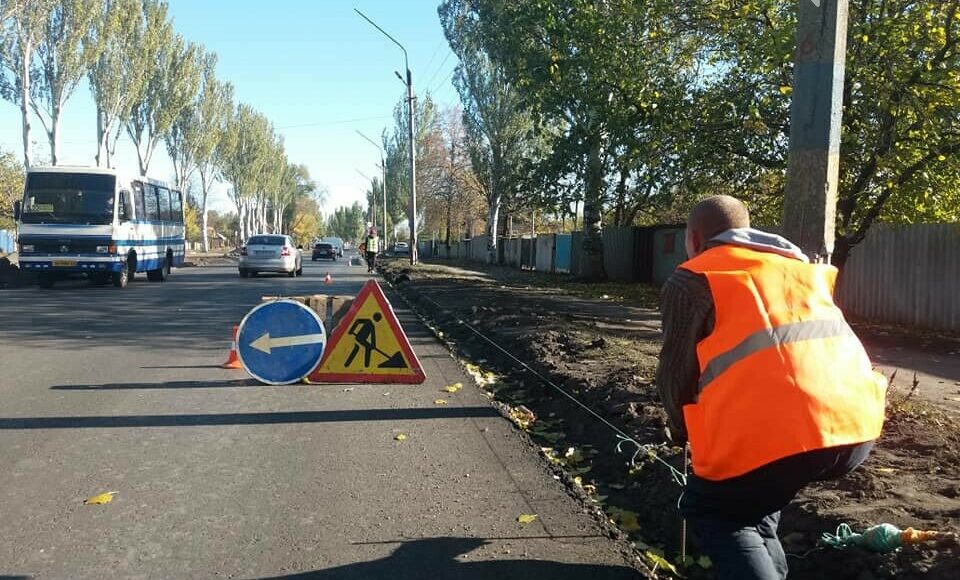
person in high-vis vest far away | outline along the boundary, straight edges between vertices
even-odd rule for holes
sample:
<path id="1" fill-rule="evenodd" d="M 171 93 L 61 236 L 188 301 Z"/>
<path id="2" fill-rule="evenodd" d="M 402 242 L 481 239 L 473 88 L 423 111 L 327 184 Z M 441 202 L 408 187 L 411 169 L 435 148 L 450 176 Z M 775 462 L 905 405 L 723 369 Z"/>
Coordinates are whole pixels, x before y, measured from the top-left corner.
<path id="1" fill-rule="evenodd" d="M 685 239 L 689 260 L 681 264 L 663 287 L 661 305 L 664 341 L 656 380 L 673 441 L 689 443 L 692 469 L 679 506 L 701 551 L 712 559 L 718 579 L 785 579 L 788 571 L 786 557 L 777 535 L 781 511 L 807 483 L 842 477 L 865 461 L 883 427 L 887 381 L 884 376 L 873 371 L 869 358 L 832 298 L 838 270 L 830 265 L 812 264 L 797 246 L 781 237 L 750 228 L 747 206 L 731 196 L 713 196 L 699 202 L 689 215 Z"/>
<path id="2" fill-rule="evenodd" d="M 376 267 L 376 260 L 380 247 L 379 239 L 377 235 L 377 231 L 375 227 L 371 227 L 368 231 L 368 233 L 363 244 L 365 247 L 365 255 L 368 268 L 368 272 L 373 272 Z"/>

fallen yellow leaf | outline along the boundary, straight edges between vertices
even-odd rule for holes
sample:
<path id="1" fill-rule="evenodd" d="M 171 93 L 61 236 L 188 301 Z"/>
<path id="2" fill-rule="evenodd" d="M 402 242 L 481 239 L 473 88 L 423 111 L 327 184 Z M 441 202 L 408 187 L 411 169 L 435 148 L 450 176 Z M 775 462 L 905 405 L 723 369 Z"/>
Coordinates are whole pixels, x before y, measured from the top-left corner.
<path id="1" fill-rule="evenodd" d="M 644 554 L 654 565 L 654 570 L 661 568 L 668 570 L 675 576 L 679 576 L 679 573 L 675 566 L 661 556 L 651 551 L 645 551 Z"/>
<path id="2" fill-rule="evenodd" d="M 517 519 L 518 523 L 525 524 L 530 523 L 536 520 L 538 516 L 535 514 L 521 514 Z"/>
<path id="3" fill-rule="evenodd" d="M 408 436 L 402 433 L 398 434 L 393 438 L 397 441 L 404 441 L 408 439 Z"/>
<path id="4" fill-rule="evenodd" d="M 886 474 L 890 474 L 895 473 L 896 470 L 893 468 L 885 467 L 876 468 L 878 472 Z"/>
<path id="5" fill-rule="evenodd" d="M 450 393 L 456 393 L 462 388 L 463 384 L 458 382 L 447 386 L 441 390 Z"/>
<path id="6" fill-rule="evenodd" d="M 112 501 L 114 495 L 119 492 L 114 491 L 110 491 L 91 497 L 87 499 L 82 502 L 86 505 L 100 505 L 108 503 Z"/>
<path id="7" fill-rule="evenodd" d="M 443 399 L 437 399 L 433 402 L 437 405 L 446 405 L 447 403 L 447 401 Z"/>

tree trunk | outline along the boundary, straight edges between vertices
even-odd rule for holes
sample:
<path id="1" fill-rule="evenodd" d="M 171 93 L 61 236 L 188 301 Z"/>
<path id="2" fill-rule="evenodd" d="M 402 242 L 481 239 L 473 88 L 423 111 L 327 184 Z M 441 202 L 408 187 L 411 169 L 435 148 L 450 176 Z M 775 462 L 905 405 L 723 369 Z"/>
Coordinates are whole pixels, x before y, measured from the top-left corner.
<path id="1" fill-rule="evenodd" d="M 55 166 L 58 165 L 59 159 L 59 137 L 61 117 L 61 109 L 59 105 L 54 105 L 52 111 L 49 138 L 51 161 L 51 165 Z"/>
<path id="2" fill-rule="evenodd" d="M 207 182 L 205 173 L 200 170 L 201 188 L 201 211 L 202 233 L 202 244 L 203 252 L 205 253 L 209 252 L 208 221 L 207 201 L 208 195 Z"/>
<path id="3" fill-rule="evenodd" d="M 452 200 L 448 199 L 447 202 L 446 223 L 446 227 L 445 246 L 449 252 L 451 236 L 452 220 Z"/>
<path id="4" fill-rule="evenodd" d="M 105 114 L 102 108 L 98 106 L 97 109 L 97 151 L 95 159 L 96 165 L 98 167 L 102 167 L 105 156 L 105 140 L 104 117 Z"/>
<path id="5" fill-rule="evenodd" d="M 21 96 L 22 132 L 24 152 L 24 163 L 26 169 L 30 169 L 32 162 L 30 147 L 31 136 L 30 113 L 28 106 L 30 91 L 30 56 L 32 53 L 32 43 L 26 41 L 21 48 L 21 68 L 20 73 L 22 80 L 21 85 Z"/>
<path id="6" fill-rule="evenodd" d="M 603 186 L 603 165 L 601 157 L 601 137 L 597 135 L 592 138 L 593 142 L 589 154 L 585 183 L 584 212 L 583 259 L 581 263 L 581 276 L 585 279 L 591 281 L 602 281 L 606 279 L 603 260 L 602 220 Z"/>
<path id="7" fill-rule="evenodd" d="M 138 160 L 138 165 L 141 176 L 145 176 L 147 171 L 148 162 L 145 158 L 145 153 L 143 152 L 139 143 L 135 143 L 136 147 L 137 154 Z"/>
<path id="8" fill-rule="evenodd" d="M 626 201 L 626 188 L 627 172 L 623 169 L 620 173 L 620 177 L 616 189 L 616 197 L 614 219 L 614 226 L 623 226 L 628 224 L 625 223 L 626 213 L 625 207 Z"/>
<path id="9" fill-rule="evenodd" d="M 850 253 L 856 245 L 849 236 L 838 236 L 835 240 L 834 252 L 831 257 L 831 264 L 833 265 L 842 271 L 850 255 Z"/>
<path id="10" fill-rule="evenodd" d="M 488 207 L 487 234 L 488 236 L 488 263 L 496 263 L 498 260 L 498 247 L 497 245 L 498 223 L 501 201 L 501 195 L 497 193 L 490 196 Z"/>

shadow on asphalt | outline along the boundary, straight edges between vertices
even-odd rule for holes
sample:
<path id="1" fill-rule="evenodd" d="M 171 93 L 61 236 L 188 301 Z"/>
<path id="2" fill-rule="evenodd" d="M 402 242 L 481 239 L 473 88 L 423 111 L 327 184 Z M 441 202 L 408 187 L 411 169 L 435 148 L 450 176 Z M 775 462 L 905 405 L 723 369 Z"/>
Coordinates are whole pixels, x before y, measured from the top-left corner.
<path id="1" fill-rule="evenodd" d="M 405 542 L 386 558 L 328 569 L 271 578 L 275 580 L 364 580 L 382 578 L 393 580 L 443 580 L 447 579 L 466 580 L 552 580 L 577 579 L 616 580 L 636 579 L 641 577 L 637 571 L 623 566 L 580 564 L 571 564 L 542 560 L 506 560 L 471 562 L 458 562 L 457 557 L 470 552 L 486 544 L 487 540 L 480 538 L 442 537 Z"/>
<path id="2" fill-rule="evenodd" d="M 0 430 L 53 429 L 151 427 L 208 426 L 285 424 L 378 421 L 406 421 L 413 420 L 500 417 L 499 413 L 491 407 L 478 407 L 418 408 L 280 412 L 208 414 L 156 415 L 94 416 L 0 418 Z"/>
<path id="3" fill-rule="evenodd" d="M 197 381 L 175 381 L 155 383 L 123 383 L 92 385 L 61 385 L 51 386 L 50 390 L 72 391 L 132 390 L 149 389 L 195 389 L 218 388 L 261 387 L 269 387 L 269 385 L 264 385 L 252 379 L 244 380 L 208 381 L 201 382 Z M 181 367 L 185 368 L 205 368 L 203 367 Z M 142 367 L 146 368 L 157 368 L 155 367 Z"/>

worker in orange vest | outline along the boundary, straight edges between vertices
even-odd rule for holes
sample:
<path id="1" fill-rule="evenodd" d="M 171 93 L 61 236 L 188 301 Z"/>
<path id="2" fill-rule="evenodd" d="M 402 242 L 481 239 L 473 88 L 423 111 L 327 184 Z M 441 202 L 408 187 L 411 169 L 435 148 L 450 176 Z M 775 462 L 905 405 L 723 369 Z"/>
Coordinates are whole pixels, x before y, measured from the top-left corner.
<path id="1" fill-rule="evenodd" d="M 664 341 L 656 381 L 667 416 L 671 438 L 690 445 L 692 469 L 679 507 L 702 551 L 712 559 L 719 579 L 785 579 L 788 567 L 777 533 L 781 509 L 809 482 L 843 477 L 866 459 L 883 426 L 887 380 L 873 370 L 866 352 L 832 299 L 837 270 L 830 265 L 810 264 L 799 248 L 780 236 L 751 229 L 746 205 L 731 196 L 712 196 L 698 203 L 689 215 L 685 240 L 689 260 L 680 265 L 663 287 L 661 305 Z"/>

